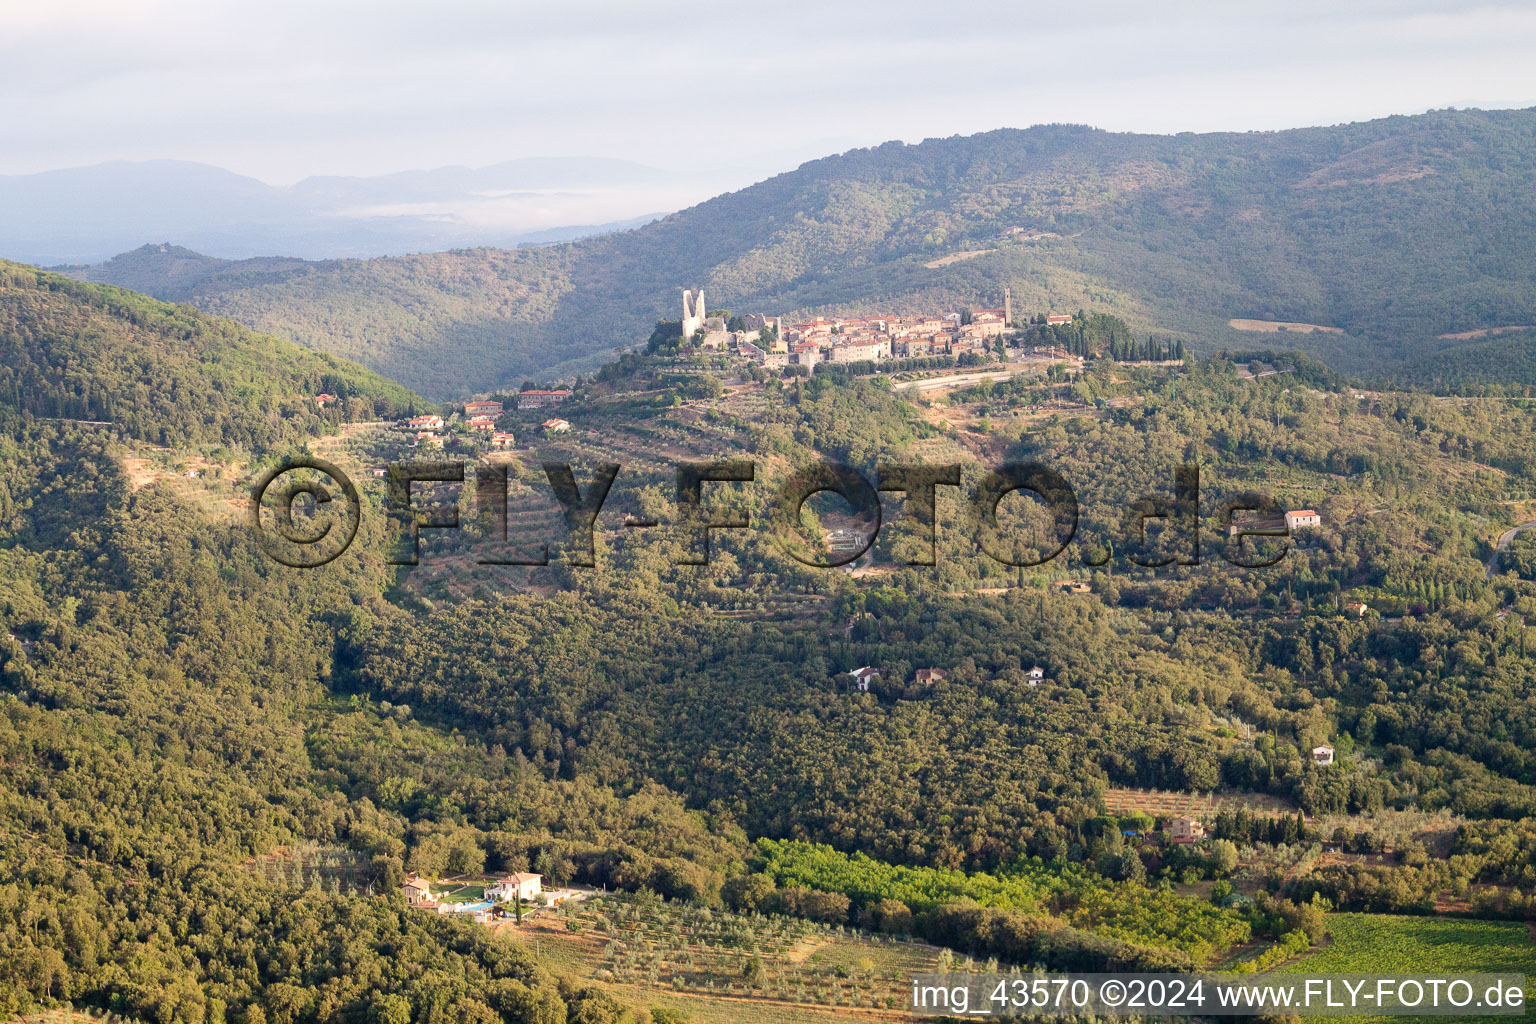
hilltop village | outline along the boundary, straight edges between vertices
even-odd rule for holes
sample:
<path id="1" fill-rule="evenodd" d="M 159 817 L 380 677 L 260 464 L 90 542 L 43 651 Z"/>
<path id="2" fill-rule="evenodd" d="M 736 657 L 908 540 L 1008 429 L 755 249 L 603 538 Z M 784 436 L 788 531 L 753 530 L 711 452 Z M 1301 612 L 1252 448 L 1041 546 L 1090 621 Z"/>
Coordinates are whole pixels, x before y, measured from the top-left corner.
<path id="1" fill-rule="evenodd" d="M 631 350 L 597 373 L 557 388 L 526 381 L 521 386 L 406 416 L 369 453 L 372 477 L 383 478 L 388 460 L 438 453 L 513 465 L 536 481 L 544 479 L 536 461 L 554 452 L 574 459 L 596 459 L 630 466 L 638 481 L 702 454 L 718 458 L 740 451 L 742 425 L 766 422 L 788 400 L 829 381 L 863 379 L 912 402 L 916 439 L 936 456 L 995 461 L 1007 455 L 1007 436 L 1059 415 L 1099 418 L 1136 401 L 1124 391 L 1124 374 L 1178 373 L 1185 353 L 1182 341 L 1161 335 L 1135 337 L 1126 323 L 1113 315 L 1080 311 L 1015 316 L 1010 292 L 1004 289 L 1002 306 L 931 314 L 817 316 L 803 320 L 705 309 L 703 293 L 682 291 L 682 318 L 659 321 L 644 351 Z M 867 533 L 839 510 L 827 509 L 813 532 L 833 567 L 852 577 L 896 571 L 889 551 L 874 549 Z M 1280 506 L 1264 516 L 1242 513 L 1223 526 L 1230 538 L 1298 535 L 1321 530 L 1325 515 L 1313 508 Z M 518 486 L 513 532 L 542 536 L 547 503 Z M 905 690 L 905 683 L 886 678 L 888 666 L 875 665 L 848 677 L 852 692 Z M 1246 357 L 1233 375 L 1252 380 L 1292 372 L 1289 365 Z M 853 425 L 846 415 L 840 423 L 866 442 L 883 428 L 880 423 Z M 1052 584 L 1073 593 L 1089 591 L 1086 581 L 1071 575 Z M 1351 601 L 1345 611 L 1362 618 L 1366 605 Z M 1028 685 L 1040 685 L 1046 670 L 1034 668 Z M 324 408 L 338 399 L 323 393 L 315 399 Z"/>
<path id="2" fill-rule="evenodd" d="M 706 310 L 704 292 L 682 290 L 682 317 L 658 322 L 644 349 L 651 356 L 706 358 L 727 372 L 717 378 L 727 384 L 774 375 L 790 378 L 812 376 L 821 370 L 856 375 L 882 375 L 979 368 L 1043 371 L 1054 365 L 1061 380 L 1079 371 L 1086 360 L 1107 357 L 1121 363 L 1178 363 L 1185 356 L 1183 340 L 1157 335 L 1137 339 L 1121 319 L 1105 314 L 1046 312 L 1015 316 L 1010 289 L 1004 289 L 1002 306 L 933 313 L 863 313 L 787 321 L 785 317 L 760 313 L 736 315 L 725 309 Z M 526 381 L 521 387 L 399 420 L 405 447 L 425 449 L 449 448 L 493 451 L 511 449 L 530 434 L 547 437 L 571 432 L 571 422 L 552 413 L 582 389 L 567 387 L 541 387 Z M 919 390 L 967 381 L 956 378 L 913 381 Z M 321 393 L 313 398 L 322 410 L 340 401 L 336 395 Z"/>
<path id="3" fill-rule="evenodd" d="M 1002 307 L 913 314 L 867 313 L 786 323 L 783 317 L 759 313 L 736 317 L 724 310 L 706 311 L 704 291 L 683 290 L 681 320 L 660 322 L 649 346 L 653 351 L 691 347 L 707 352 L 731 352 L 766 368 L 798 367 L 809 373 L 819 364 L 889 363 L 946 356 L 965 365 L 1012 353 L 1061 358 L 1093 354 L 1101 344 L 1122 361 L 1158 361 L 1183 359 L 1183 343 L 1172 339 L 1154 338 L 1139 344 L 1131 339 L 1128 328 L 1117 318 L 1043 311 L 1021 321 L 1015 320 L 1010 288 L 1004 290 Z"/>

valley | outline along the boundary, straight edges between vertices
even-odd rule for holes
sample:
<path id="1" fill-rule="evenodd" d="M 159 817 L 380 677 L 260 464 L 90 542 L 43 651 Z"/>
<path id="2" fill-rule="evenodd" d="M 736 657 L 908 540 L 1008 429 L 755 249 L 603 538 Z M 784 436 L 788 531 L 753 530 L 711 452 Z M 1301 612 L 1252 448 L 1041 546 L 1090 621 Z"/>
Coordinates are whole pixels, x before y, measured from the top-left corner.
<path id="1" fill-rule="evenodd" d="M 1450 246 L 1459 232 L 1425 220 L 1465 173 L 1519 230 L 1530 112 L 1454 112 L 1263 136 L 1140 137 L 1058 127 L 848 152 L 630 232 L 554 246 L 348 261 L 214 261 L 166 249 L 64 274 L 0 263 L 0 1017 L 187 1024 L 499 1024 L 902 1019 L 910 975 L 931 970 L 1224 971 L 1526 969 L 1536 949 L 1536 651 L 1536 535 L 1521 531 L 1536 484 L 1536 401 L 1526 392 L 1525 265 L 1489 223 L 1481 265 L 1441 261 L 1442 288 L 1413 291 L 1429 271 L 1379 226 Z M 330 461 L 359 491 L 357 535 L 325 565 L 301 570 L 269 557 L 262 524 L 321 521 L 340 488 L 250 514 L 251 483 L 289 458 Z M 899 466 L 948 467 L 928 517 L 918 489 L 875 491 L 880 527 L 829 490 L 786 510 L 780 488 L 818 462 L 848 467 L 874 486 Z M 708 532 L 691 524 L 679 466 L 729 461 L 752 474 L 699 484 Z M 427 462 L 463 479 L 421 481 L 391 510 L 389 467 Z M 1468 138 L 1499 156 L 1491 178 L 1448 158 Z M 1065 484 L 997 490 L 1023 464 L 1048 466 Z M 78 277 L 118 277 L 180 304 Z"/>

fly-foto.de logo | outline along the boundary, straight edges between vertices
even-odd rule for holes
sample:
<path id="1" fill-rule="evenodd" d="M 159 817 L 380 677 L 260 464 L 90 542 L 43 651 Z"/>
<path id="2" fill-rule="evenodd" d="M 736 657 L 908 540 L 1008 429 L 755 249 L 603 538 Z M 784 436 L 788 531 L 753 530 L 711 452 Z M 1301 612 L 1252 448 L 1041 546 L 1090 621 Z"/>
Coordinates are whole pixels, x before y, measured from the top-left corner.
<path id="1" fill-rule="evenodd" d="M 883 523 L 882 493 L 899 492 L 916 542 L 903 564 L 929 567 L 937 564 L 938 498 L 941 487 L 960 490 L 967 525 L 983 554 L 1003 564 L 1028 568 L 1059 558 L 1079 536 L 1079 504 L 1075 490 L 1062 474 L 1039 462 L 1010 463 L 984 472 L 966 491 L 960 464 L 877 463 L 875 482 L 850 465 L 821 460 L 793 472 L 767 496 L 768 535 L 790 556 L 809 567 L 834 568 L 855 562 L 873 547 Z M 326 565 L 346 550 L 357 536 L 363 508 L 356 486 L 336 465 L 308 456 L 286 459 L 263 474 L 252 487 L 248 519 L 264 552 L 282 564 L 303 569 Z M 1079 541 L 1078 559 L 1090 568 L 1108 564 L 1117 546 L 1128 561 L 1143 567 L 1201 564 L 1200 468 L 1185 464 L 1175 469 L 1170 492 L 1147 494 L 1127 504 L 1118 521 L 1119 537 L 1111 544 Z M 709 501 L 706 484 L 756 484 L 756 466 L 751 460 L 678 463 L 672 522 L 629 516 L 622 523 L 627 531 L 669 528 L 679 547 L 676 565 L 708 565 L 714 532 L 754 528 L 751 513 Z M 462 517 L 457 503 L 417 504 L 414 484 L 465 484 L 467 464 L 461 461 L 404 461 L 386 465 L 384 506 L 392 529 L 389 562 L 399 565 L 419 564 L 421 530 L 459 530 Z M 1225 499 L 1215 511 L 1220 528 L 1213 534 L 1220 556 L 1231 565 L 1256 569 L 1275 564 L 1287 553 L 1292 516 L 1266 494 L 1248 491 Z M 596 567 L 595 532 L 608 495 L 623 469 L 616 463 L 597 463 L 583 486 L 569 463 L 541 464 L 565 525 L 564 565 Z M 509 471 L 504 463 L 474 465 L 475 514 L 481 517 L 482 565 L 541 566 L 551 562 L 548 543 L 533 552 L 507 552 Z M 806 541 L 803 517 L 805 502 L 824 491 L 840 495 L 849 506 L 851 523 L 831 550 Z M 1028 530 L 1000 515 L 1003 499 L 1018 492 L 1032 499 Z"/>

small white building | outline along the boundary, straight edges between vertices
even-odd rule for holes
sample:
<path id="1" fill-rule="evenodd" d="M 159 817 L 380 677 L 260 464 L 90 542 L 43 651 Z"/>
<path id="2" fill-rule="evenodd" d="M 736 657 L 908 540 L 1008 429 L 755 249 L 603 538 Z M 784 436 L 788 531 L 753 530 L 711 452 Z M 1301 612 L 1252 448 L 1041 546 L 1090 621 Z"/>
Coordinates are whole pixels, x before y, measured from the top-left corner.
<path id="1" fill-rule="evenodd" d="M 1309 509 L 1287 511 L 1284 518 L 1287 529 L 1293 531 L 1299 529 L 1314 528 L 1320 526 L 1321 521 L 1320 516 L 1316 511 Z"/>
<path id="2" fill-rule="evenodd" d="M 1028 670 L 1027 677 L 1027 684 L 1030 686 L 1037 686 L 1046 679 L 1044 669 L 1037 665 L 1035 665 Z"/>
<path id="3" fill-rule="evenodd" d="M 546 434 L 568 433 L 571 429 L 570 423 L 562 418 L 554 418 L 544 421 L 541 425 Z"/>
<path id="4" fill-rule="evenodd" d="M 1321 766 L 1333 765 L 1335 757 L 1335 752 L 1333 747 L 1325 744 L 1313 748 L 1312 753 L 1314 763 Z"/>
<path id="5" fill-rule="evenodd" d="M 868 692 L 871 681 L 877 681 L 881 678 L 878 670 L 869 666 L 864 666 L 847 673 L 855 688 L 862 692 Z"/>
<path id="6" fill-rule="evenodd" d="M 484 891 L 487 899 L 499 902 L 510 902 L 519 899 L 527 903 L 542 893 L 542 878 L 541 874 L 520 872 L 505 877 Z"/>

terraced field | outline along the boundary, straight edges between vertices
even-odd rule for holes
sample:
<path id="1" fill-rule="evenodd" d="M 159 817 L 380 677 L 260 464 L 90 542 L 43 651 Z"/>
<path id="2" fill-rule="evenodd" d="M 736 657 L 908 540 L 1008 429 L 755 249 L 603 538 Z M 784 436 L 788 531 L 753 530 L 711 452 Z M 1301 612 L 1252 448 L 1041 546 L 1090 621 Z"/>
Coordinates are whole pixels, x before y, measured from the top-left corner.
<path id="1" fill-rule="evenodd" d="M 1139 810 L 1159 818 L 1179 816 L 1208 817 L 1223 811 L 1234 812 L 1245 808 L 1249 813 L 1275 816 L 1294 815 L 1297 810 L 1296 805 L 1277 797 L 1253 793 L 1225 794 L 1216 793 L 1202 794 L 1165 790 L 1110 787 L 1104 793 L 1105 808 L 1112 814 L 1123 815 Z"/>

